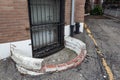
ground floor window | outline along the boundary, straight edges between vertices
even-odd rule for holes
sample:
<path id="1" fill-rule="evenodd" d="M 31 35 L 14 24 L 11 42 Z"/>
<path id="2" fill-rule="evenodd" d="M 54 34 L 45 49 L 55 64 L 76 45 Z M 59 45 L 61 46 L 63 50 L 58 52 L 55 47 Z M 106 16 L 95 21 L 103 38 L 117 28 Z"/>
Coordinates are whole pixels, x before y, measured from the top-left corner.
<path id="1" fill-rule="evenodd" d="M 36 58 L 43 57 L 47 56 L 63 48 L 64 46 L 64 0 L 28 0 L 29 4 L 30 23 L 31 36 L 33 52 L 33 57 L 38 57 Z"/>

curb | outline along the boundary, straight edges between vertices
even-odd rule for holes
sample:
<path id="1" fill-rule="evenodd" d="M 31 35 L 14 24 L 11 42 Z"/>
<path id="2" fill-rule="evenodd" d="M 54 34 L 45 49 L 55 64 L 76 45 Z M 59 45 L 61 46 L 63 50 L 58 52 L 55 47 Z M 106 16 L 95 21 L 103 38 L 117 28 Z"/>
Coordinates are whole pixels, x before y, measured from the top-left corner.
<path id="1" fill-rule="evenodd" d="M 24 74 L 37 75 L 35 76 L 40 75 L 51 72 L 57 72 L 66 70 L 72 68 L 76 67 L 81 64 L 84 59 L 85 59 L 86 55 L 86 50 L 82 50 L 80 54 L 80 55 L 77 56 L 73 59 L 65 63 L 54 65 L 43 65 L 42 68 L 36 71 L 35 70 L 31 70 L 23 68 L 22 66 L 16 65 L 18 69 L 18 71 L 19 71 Z"/>
<path id="2" fill-rule="evenodd" d="M 86 55 L 86 50 L 82 50 L 80 54 L 81 55 L 79 55 L 73 59 L 65 63 L 60 64 L 56 65 L 46 65 L 45 68 L 45 72 L 50 72 L 57 71 L 61 71 L 74 67 L 78 66 L 84 59 Z"/>
<path id="3" fill-rule="evenodd" d="M 22 55 L 21 56 L 22 51 L 18 49 L 15 49 L 15 47 L 12 51 L 11 49 L 12 55 L 13 56 L 11 56 L 14 61 L 15 61 L 16 65 L 17 68 L 20 73 L 24 74 L 35 75 L 39 75 L 44 74 L 50 72 L 56 72 L 61 71 L 74 67 L 78 66 L 84 59 L 86 56 L 86 51 L 87 53 L 86 48 L 86 44 L 83 42 L 77 39 L 70 37 L 66 37 L 65 40 L 65 47 L 69 49 L 74 51 L 77 56 L 71 60 L 60 64 L 54 64 L 56 65 L 50 64 L 43 64 L 44 59 L 40 58 L 38 59 L 29 57 Z"/>

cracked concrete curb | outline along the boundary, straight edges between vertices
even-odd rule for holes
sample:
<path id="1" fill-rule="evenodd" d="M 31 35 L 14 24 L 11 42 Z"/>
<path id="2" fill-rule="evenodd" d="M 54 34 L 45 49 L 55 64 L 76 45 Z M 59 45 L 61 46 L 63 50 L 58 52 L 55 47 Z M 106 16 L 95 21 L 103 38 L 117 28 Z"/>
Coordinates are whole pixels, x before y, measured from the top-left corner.
<path id="1" fill-rule="evenodd" d="M 84 59 L 86 55 L 86 47 L 85 43 L 84 43 L 81 41 L 77 39 L 70 37 L 66 37 L 65 40 L 65 47 L 70 49 L 74 51 L 77 55 L 78 56 L 73 59 L 67 62 L 60 64 L 55 65 L 51 64 L 52 65 L 48 64 L 50 65 L 47 64 L 43 65 L 42 63 L 44 59 L 40 59 L 32 58 L 21 55 L 20 56 L 20 52 L 23 52 L 19 50 L 14 48 L 14 49 L 11 50 L 12 54 L 11 58 L 15 61 L 17 69 L 18 69 L 18 71 L 24 74 L 35 75 L 39 75 L 44 74 L 48 72 L 62 71 L 70 68 L 75 67 L 81 63 Z"/>

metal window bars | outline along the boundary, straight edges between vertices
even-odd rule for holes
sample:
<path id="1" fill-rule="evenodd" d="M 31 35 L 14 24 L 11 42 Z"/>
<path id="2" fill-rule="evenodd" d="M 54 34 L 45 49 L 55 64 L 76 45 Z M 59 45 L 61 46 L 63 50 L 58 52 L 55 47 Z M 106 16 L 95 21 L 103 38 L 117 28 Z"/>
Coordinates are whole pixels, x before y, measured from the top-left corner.
<path id="1" fill-rule="evenodd" d="M 29 0 L 29 9 L 30 19 L 30 23 L 31 29 L 30 27 L 31 32 L 31 36 L 33 52 L 33 57 L 43 57 L 47 56 L 60 49 L 63 48 L 64 44 L 64 31 L 63 33 L 64 29 L 64 6 L 63 1 L 65 0 Z"/>

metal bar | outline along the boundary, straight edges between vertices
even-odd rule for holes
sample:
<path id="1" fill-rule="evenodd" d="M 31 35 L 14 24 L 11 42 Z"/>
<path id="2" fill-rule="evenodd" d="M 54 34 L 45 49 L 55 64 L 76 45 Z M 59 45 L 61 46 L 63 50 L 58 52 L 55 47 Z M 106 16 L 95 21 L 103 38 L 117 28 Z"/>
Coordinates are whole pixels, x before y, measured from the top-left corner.
<path id="1" fill-rule="evenodd" d="M 38 18 L 39 16 L 39 20 L 38 24 L 41 23 L 42 23 L 42 14 L 41 5 L 39 3 L 41 3 L 41 0 L 38 0 L 38 4 L 39 11 L 38 15 L 39 14 Z M 42 26 L 40 25 L 38 25 L 40 30 L 41 27 L 40 33 L 39 31 L 39 35 L 40 39 L 39 37 L 40 41 L 40 47 L 42 47 L 42 41 L 41 34 L 42 36 L 41 30 L 42 32 Z"/>
<path id="2" fill-rule="evenodd" d="M 39 17 L 38 14 L 38 0 L 36 0 L 36 11 L 37 21 L 37 25 L 39 23 L 38 18 Z M 38 46 L 40 47 L 40 41 L 41 43 L 40 38 L 40 34 L 39 36 L 40 31 L 39 30 L 36 34 L 38 38 L 38 43 L 39 45 Z M 39 26 L 36 27 L 39 28 Z"/>
<path id="3" fill-rule="evenodd" d="M 60 43 L 60 37 L 61 39 L 60 32 L 60 25 L 57 25 L 57 29 L 58 39 L 58 43 Z M 59 4 L 58 0 L 56 0 L 56 20 L 58 23 L 58 16 L 60 17 L 62 16 L 58 15 L 57 11 L 58 11 L 58 4 Z M 61 7 L 60 5 L 59 8 Z M 59 23 L 61 23 L 60 21 Z"/>
<path id="4" fill-rule="evenodd" d="M 43 30 L 41 32 L 42 37 L 41 35 L 41 46 L 44 45 L 44 41 L 43 34 Z M 42 11 L 43 13 L 42 9 L 42 5 L 40 5 L 41 17 L 41 24 L 43 24 L 42 18 L 43 16 L 43 14 Z M 42 0 L 38 0 L 40 1 L 41 4 L 42 2 Z M 41 26 L 42 30 L 43 28 L 43 26 Z"/>
<path id="5" fill-rule="evenodd" d="M 57 10 L 58 14 L 57 12 L 58 16 L 58 22 L 63 23 L 60 21 L 60 17 L 63 17 L 60 15 L 60 11 L 62 14 L 63 12 L 62 13 L 61 10 L 64 4 L 61 4 L 62 1 L 58 0 L 58 12 Z"/>
<path id="6" fill-rule="evenodd" d="M 61 28 L 60 33 L 61 38 L 60 41 L 61 45 L 65 46 L 64 45 L 64 25 L 65 15 L 64 17 L 65 11 L 65 0 L 61 0 L 60 5 L 60 16 L 59 14 L 60 18 L 60 23 L 63 23 L 59 26 L 61 27 L 60 30 Z"/>
<path id="7" fill-rule="evenodd" d="M 50 22 L 52 23 L 48 22 L 50 23 L 44 23 L 34 24 L 30 24 L 33 26 L 44 25 L 56 24 L 63 24 L 65 23 L 55 22 Z"/>
<path id="8" fill-rule="evenodd" d="M 32 27 L 31 24 L 32 24 L 31 15 L 31 11 L 30 0 L 28 0 L 28 12 L 29 20 L 29 24 L 30 28 Z M 32 48 L 32 52 L 33 54 L 33 41 L 32 37 L 33 37 L 32 33 L 32 29 L 30 29 L 30 33 L 31 39 Z M 31 55 L 35 56 L 34 55 L 34 54 Z"/>
<path id="9" fill-rule="evenodd" d="M 51 22 L 54 22 L 53 17 L 52 19 L 53 15 L 52 13 L 51 15 L 52 12 L 53 4 L 50 4 L 50 11 L 51 17 L 50 16 L 51 20 L 50 18 Z M 52 32 L 53 30 L 51 28 L 50 33 L 50 43 L 52 43 Z M 49 27 L 52 28 L 53 28 L 53 24 Z"/>
<path id="10" fill-rule="evenodd" d="M 55 21 L 55 14 L 54 13 L 55 13 L 54 9 L 55 5 L 55 1 L 54 0 L 53 6 L 53 24 Z"/>
<path id="11" fill-rule="evenodd" d="M 62 1 L 59 0 L 58 7 L 59 5 L 59 9 L 58 9 L 60 13 L 60 15 L 58 12 L 58 16 L 60 16 L 58 19 L 59 22 L 62 23 L 62 20 L 61 20 L 63 16 L 62 13 L 63 13 L 62 10 L 63 5 L 62 7 Z M 59 31 L 60 41 L 59 39 L 60 42 L 58 43 L 63 44 L 61 43 L 62 41 L 62 36 L 63 38 L 62 34 L 64 33 L 61 33 L 62 29 L 62 25 L 59 25 Z"/>
<path id="12" fill-rule="evenodd" d="M 52 22 L 51 17 L 51 12 L 52 4 L 50 4 L 49 7 L 49 21 Z M 51 43 L 51 29 L 49 31 L 49 35 L 50 45 Z M 51 28 L 51 26 L 50 24 L 49 28 Z"/>
<path id="13" fill-rule="evenodd" d="M 35 7 L 36 5 L 36 11 L 37 21 L 37 25 L 38 23 L 38 1 L 36 0 L 34 0 L 36 3 Z"/>
<path id="14" fill-rule="evenodd" d="M 55 12 L 56 14 L 55 13 L 56 17 L 55 15 L 56 21 L 57 23 L 57 0 L 55 0 L 55 7 L 56 5 L 55 10 L 56 8 Z"/>
<path id="15" fill-rule="evenodd" d="M 32 24 L 35 24 L 35 16 L 34 9 L 34 5 L 32 5 L 32 0 L 31 1 L 31 5 L 32 7 L 31 9 L 32 13 L 31 11 L 32 15 L 31 15 L 33 19 Z M 33 47 L 34 45 L 33 50 L 35 48 L 36 44 L 36 39 L 35 32 L 33 32 L 33 38 L 32 36 L 33 42 Z"/>
<path id="16" fill-rule="evenodd" d="M 46 19 L 46 4 L 45 6 L 46 2 L 45 1 L 47 0 L 44 0 L 44 15 L 45 21 L 44 22 L 45 24 L 47 20 Z M 45 45 L 47 45 L 47 28 L 43 27 L 45 28 L 45 33 L 44 31 L 45 37 L 44 35 L 45 41 Z"/>
<path id="17" fill-rule="evenodd" d="M 55 34 L 55 29 L 53 29 L 53 42 L 57 41 L 56 40 L 56 35 L 58 34 Z M 53 4 L 53 22 L 55 22 L 55 17 L 54 13 L 55 1 Z M 55 25 L 56 24 L 53 24 L 53 28 Z"/>
<path id="18" fill-rule="evenodd" d="M 37 18 L 36 20 L 37 12 L 36 5 L 34 5 L 33 6 L 34 12 L 33 10 L 34 16 L 34 24 L 37 24 Z M 34 32 L 34 40 L 35 38 L 34 42 L 35 40 L 35 44 L 34 48 L 35 48 L 39 47 L 37 45 L 37 32 L 38 31 Z M 35 3 L 36 4 L 36 1 L 34 1 Z M 34 27 L 37 28 L 37 26 Z M 35 10 L 36 10 L 36 11 L 35 12 Z"/>

